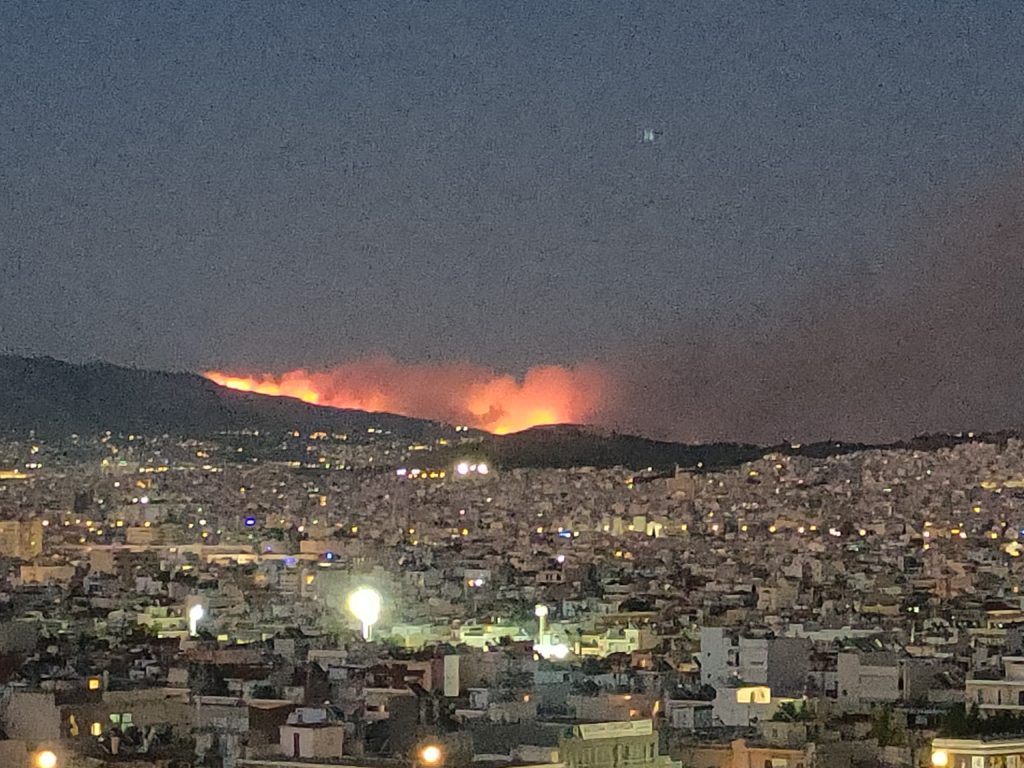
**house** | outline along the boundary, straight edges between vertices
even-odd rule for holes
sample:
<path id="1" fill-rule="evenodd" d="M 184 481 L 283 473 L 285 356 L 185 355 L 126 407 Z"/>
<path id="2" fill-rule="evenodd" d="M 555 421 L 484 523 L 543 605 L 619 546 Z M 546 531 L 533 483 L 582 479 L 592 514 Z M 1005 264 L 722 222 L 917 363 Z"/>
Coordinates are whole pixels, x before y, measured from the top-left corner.
<path id="1" fill-rule="evenodd" d="M 309 759 L 335 759 L 343 757 L 344 726 L 334 718 L 331 712 L 325 708 L 299 708 L 289 716 L 286 724 L 280 726 L 280 752 L 287 757 Z"/>

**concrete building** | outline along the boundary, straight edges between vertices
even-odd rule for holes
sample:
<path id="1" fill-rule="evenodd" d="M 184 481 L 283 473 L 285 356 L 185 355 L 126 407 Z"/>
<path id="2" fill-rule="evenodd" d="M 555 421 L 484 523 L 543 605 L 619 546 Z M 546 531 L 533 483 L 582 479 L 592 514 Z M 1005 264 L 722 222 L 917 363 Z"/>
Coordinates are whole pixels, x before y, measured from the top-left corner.
<path id="1" fill-rule="evenodd" d="M 677 754 L 685 768 L 809 768 L 813 765 L 814 751 L 813 746 L 803 749 L 751 744 L 744 740 L 740 739 L 723 744 L 701 744 L 682 747 Z"/>
<path id="2" fill-rule="evenodd" d="M 721 627 L 702 627 L 700 633 L 700 650 L 701 680 L 703 684 L 715 686 L 738 682 L 746 684 L 767 685 L 774 691 L 789 695 L 798 695 L 803 693 L 810 670 L 810 641 L 804 638 L 780 637 L 766 630 L 739 632 Z"/>
<path id="3" fill-rule="evenodd" d="M 837 654 L 837 697 L 840 703 L 855 707 L 867 703 L 894 702 L 900 699 L 903 686 L 901 665 L 895 653 L 881 651 L 872 653 L 844 652 Z"/>
<path id="4" fill-rule="evenodd" d="M 977 704 L 983 713 L 991 713 L 999 711 L 1024 712 L 1024 657 L 1016 656 L 1007 656 L 1003 658 L 1003 678 L 993 680 L 977 678 L 968 679 L 964 687 L 967 704 Z"/>
<path id="5" fill-rule="evenodd" d="M 627 722 L 618 722 L 579 724 L 566 728 L 560 737 L 558 756 L 566 768 L 680 768 L 680 764 L 659 753 L 658 736 L 653 727 L 653 723 L 650 719 Z"/>
<path id="6" fill-rule="evenodd" d="M 40 519 L 25 522 L 14 520 L 0 521 L 0 557 L 16 558 L 26 560 L 30 560 L 42 554 L 43 547 L 44 528 Z"/>
<path id="7" fill-rule="evenodd" d="M 931 765 L 937 768 L 1021 768 L 1024 764 L 1024 739 L 1017 738 L 1007 739 L 952 739 L 940 738 L 932 741 L 931 750 Z"/>

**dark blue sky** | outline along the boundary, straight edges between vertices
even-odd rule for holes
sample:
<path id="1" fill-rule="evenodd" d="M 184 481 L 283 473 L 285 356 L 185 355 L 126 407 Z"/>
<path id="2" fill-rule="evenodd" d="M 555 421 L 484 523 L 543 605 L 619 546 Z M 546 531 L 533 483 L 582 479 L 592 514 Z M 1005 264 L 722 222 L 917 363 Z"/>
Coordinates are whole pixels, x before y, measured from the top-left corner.
<path id="1" fill-rule="evenodd" d="M 409 360 L 463 359 L 515 372 L 537 363 L 616 359 L 658 337 L 651 354 L 674 358 L 671 334 L 768 322 L 878 275 L 907 276 L 909 249 L 948 202 L 1019 165 L 1024 109 L 1024 12 L 1018 2 L 893 2 L 488 2 L 51 2 L 4 0 L 0 10 L 0 348 L 170 368 L 275 368 L 331 362 L 379 351 Z M 660 132 L 653 144 L 639 140 L 645 127 Z"/>

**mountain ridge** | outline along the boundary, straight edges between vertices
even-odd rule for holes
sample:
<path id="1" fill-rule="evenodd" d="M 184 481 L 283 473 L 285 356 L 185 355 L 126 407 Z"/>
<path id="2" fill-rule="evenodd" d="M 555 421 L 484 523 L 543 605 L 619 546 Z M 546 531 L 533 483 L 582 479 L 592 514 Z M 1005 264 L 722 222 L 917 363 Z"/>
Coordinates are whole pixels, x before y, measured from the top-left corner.
<path id="1" fill-rule="evenodd" d="M 100 361 L 76 365 L 50 357 L 28 357 L 0 354 L 0 431 L 60 435 L 106 431 L 198 435 L 239 430 L 361 432 L 376 428 L 413 441 L 456 435 L 452 425 L 399 415 L 313 405 L 291 398 L 246 393 L 223 387 L 197 374 L 130 368 Z M 481 440 L 475 450 L 487 455 L 496 466 L 565 468 L 583 466 L 607 467 L 622 466 L 635 470 L 671 471 L 676 467 L 699 469 L 733 466 L 774 453 L 822 458 L 870 449 L 933 451 L 971 441 L 997 443 L 1019 436 L 1017 432 L 930 434 L 890 443 L 826 441 L 769 445 L 734 442 L 688 443 L 661 441 L 587 425 L 565 424 L 536 427 L 507 435 L 470 432 Z M 449 461 L 467 449 L 453 446 L 435 452 L 435 460 Z"/>
<path id="2" fill-rule="evenodd" d="M 345 431 L 379 428 L 416 438 L 449 431 L 439 423 L 392 414 L 311 405 L 291 398 L 264 396 L 224 388 L 194 373 L 158 371 L 125 367 L 103 362 L 74 364 L 52 358 L 0 355 L 0 431 L 36 430 L 42 433 L 125 431 L 203 434 L 244 429 L 286 430 L 291 429 Z"/>

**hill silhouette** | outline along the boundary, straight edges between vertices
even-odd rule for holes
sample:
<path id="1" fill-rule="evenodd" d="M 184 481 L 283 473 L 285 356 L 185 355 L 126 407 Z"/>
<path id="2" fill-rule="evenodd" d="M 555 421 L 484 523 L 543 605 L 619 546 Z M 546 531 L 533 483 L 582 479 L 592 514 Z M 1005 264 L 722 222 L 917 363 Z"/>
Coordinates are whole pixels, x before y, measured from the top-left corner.
<path id="1" fill-rule="evenodd" d="M 0 357 L 0 431 L 36 430 L 40 434 L 98 433 L 103 431 L 184 434 L 211 434 L 224 431 L 251 430 L 280 431 L 291 430 L 344 432 L 365 430 L 375 427 L 414 439 L 452 431 L 434 422 L 395 415 L 313 406 L 294 399 L 250 394 L 223 388 L 195 374 L 164 372 L 127 368 L 105 363 L 77 365 L 45 357 L 28 358 L 8 355 Z"/>
<path id="2" fill-rule="evenodd" d="M 364 432 L 373 427 L 410 440 L 427 440 L 455 434 L 453 426 L 399 415 L 311 405 L 294 399 L 240 392 L 223 387 L 195 374 L 133 369 L 105 363 L 72 364 L 48 357 L 0 356 L 0 432 L 36 431 L 40 435 L 90 434 L 106 431 L 199 436 L 240 430 Z M 827 441 L 805 444 L 782 443 L 768 446 L 746 443 L 685 444 L 655 440 L 578 425 L 553 425 L 501 436 L 476 433 L 481 439 L 474 448 L 461 445 L 433 452 L 430 463 L 445 464 L 475 451 L 499 467 L 625 467 L 667 474 L 677 467 L 705 470 L 728 467 L 756 459 L 771 452 L 820 458 L 876 448 L 928 451 L 948 448 L 964 442 L 1003 442 L 1016 432 L 933 434 L 888 444 L 873 444 Z"/>

